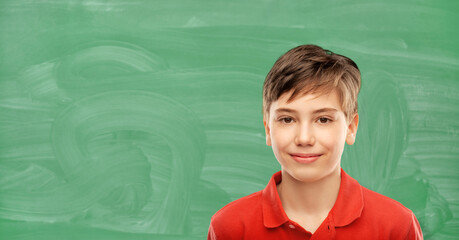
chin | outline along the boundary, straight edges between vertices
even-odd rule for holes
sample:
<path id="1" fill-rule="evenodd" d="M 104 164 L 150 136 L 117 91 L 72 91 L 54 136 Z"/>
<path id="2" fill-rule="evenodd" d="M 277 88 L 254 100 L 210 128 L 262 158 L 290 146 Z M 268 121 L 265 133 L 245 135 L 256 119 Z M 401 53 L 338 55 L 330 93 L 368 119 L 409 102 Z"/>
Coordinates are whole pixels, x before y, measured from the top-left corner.
<path id="1" fill-rule="evenodd" d="M 320 179 L 324 177 L 318 170 L 319 169 L 315 169 L 307 168 L 309 169 L 301 168 L 297 168 L 295 169 L 284 171 L 288 174 L 294 179 L 300 182 L 309 183 L 315 182 L 320 180 Z"/>
<path id="2" fill-rule="evenodd" d="M 334 171 L 336 171 L 336 168 L 330 169 L 331 168 L 325 169 L 312 166 L 303 166 L 297 167 L 293 166 L 293 168 L 290 168 L 283 171 L 288 174 L 294 179 L 300 182 L 309 183 L 317 182 L 328 177 L 333 174 Z M 339 169 L 339 165 L 337 168 Z"/>

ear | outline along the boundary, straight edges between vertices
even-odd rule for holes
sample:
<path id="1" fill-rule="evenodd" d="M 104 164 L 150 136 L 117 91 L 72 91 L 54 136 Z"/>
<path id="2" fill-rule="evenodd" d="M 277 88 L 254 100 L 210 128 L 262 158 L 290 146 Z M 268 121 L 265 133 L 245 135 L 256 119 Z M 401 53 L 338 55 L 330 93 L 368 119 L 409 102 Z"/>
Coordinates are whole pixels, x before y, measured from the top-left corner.
<path id="1" fill-rule="evenodd" d="M 272 146 L 271 141 L 270 131 L 269 124 L 266 119 L 265 117 L 263 120 L 263 122 L 265 130 L 266 139 L 266 143 L 268 146 Z"/>
<path id="2" fill-rule="evenodd" d="M 359 115 L 356 113 L 350 121 L 348 126 L 346 139 L 346 143 L 349 145 L 353 145 L 355 141 L 357 131 L 358 127 L 359 119 Z"/>

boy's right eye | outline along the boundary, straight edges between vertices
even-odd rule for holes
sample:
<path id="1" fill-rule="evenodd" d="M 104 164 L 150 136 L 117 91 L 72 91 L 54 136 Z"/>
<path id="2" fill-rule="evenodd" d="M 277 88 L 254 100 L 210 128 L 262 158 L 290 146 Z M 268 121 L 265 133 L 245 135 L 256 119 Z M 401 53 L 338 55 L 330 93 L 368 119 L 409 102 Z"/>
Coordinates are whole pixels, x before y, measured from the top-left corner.
<path id="1" fill-rule="evenodd" d="M 283 123 L 289 123 L 293 122 L 293 119 L 289 117 L 282 117 L 284 118 L 280 118 L 279 121 Z"/>

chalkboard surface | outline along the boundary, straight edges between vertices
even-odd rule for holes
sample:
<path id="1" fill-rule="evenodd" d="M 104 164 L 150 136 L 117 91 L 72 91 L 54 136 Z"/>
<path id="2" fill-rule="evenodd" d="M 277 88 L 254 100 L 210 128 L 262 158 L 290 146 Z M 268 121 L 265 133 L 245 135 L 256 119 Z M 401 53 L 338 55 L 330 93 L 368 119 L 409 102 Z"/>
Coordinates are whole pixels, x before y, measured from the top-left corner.
<path id="1" fill-rule="evenodd" d="M 261 111 L 261 88 L 265 76 L 276 59 L 287 50 L 301 44 L 312 43 L 353 58 L 362 70 L 363 86 L 359 99 L 360 125 L 356 144 L 345 149 L 341 166 L 364 186 L 394 198 L 413 210 L 419 219 L 426 239 L 456 239 L 459 234 L 459 33 L 458 1 L 147 1 L 113 0 L 51 1 L 2 0 L 0 7 L 0 239 L 205 239 L 211 215 L 228 202 L 262 189 L 279 166 L 270 148 L 265 145 Z"/>

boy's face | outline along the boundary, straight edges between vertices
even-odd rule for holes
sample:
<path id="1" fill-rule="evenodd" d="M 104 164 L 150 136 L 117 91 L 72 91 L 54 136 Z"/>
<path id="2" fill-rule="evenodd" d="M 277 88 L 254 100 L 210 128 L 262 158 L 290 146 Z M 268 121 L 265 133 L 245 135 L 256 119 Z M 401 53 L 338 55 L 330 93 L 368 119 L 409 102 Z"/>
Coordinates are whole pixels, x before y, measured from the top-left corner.
<path id="1" fill-rule="evenodd" d="M 297 97 L 287 104 L 287 101 L 292 93 L 285 93 L 276 101 L 272 103 L 267 117 L 264 121 L 267 145 L 272 146 L 273 151 L 282 168 L 282 173 L 287 174 L 299 181 L 304 182 L 316 182 L 340 171 L 340 163 L 345 141 L 350 145 L 354 144 L 358 123 L 358 115 L 356 114 L 348 121 L 341 107 L 337 93 L 334 91 L 328 94 L 307 94 Z"/>

